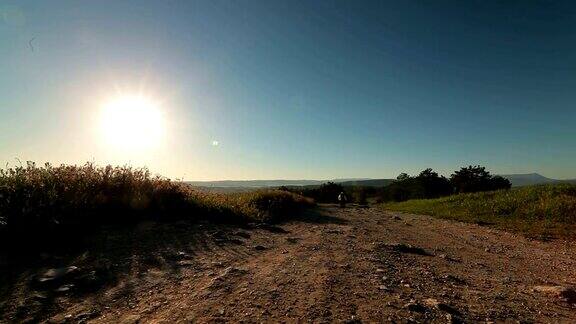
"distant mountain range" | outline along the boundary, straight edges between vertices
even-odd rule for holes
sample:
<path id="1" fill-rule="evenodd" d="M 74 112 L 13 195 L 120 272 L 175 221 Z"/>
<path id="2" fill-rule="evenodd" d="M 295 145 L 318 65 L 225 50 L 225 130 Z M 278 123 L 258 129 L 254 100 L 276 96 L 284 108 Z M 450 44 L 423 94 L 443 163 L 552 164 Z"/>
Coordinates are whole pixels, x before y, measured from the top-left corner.
<path id="1" fill-rule="evenodd" d="M 318 186 L 329 181 L 338 183 L 344 186 L 357 186 L 380 187 L 389 185 L 395 179 L 378 179 L 352 178 L 350 179 L 316 180 L 234 180 L 212 181 L 187 181 L 185 182 L 195 187 L 214 188 L 260 188 L 285 186 L 289 187 L 306 186 Z M 531 173 L 527 174 L 518 174 L 500 175 L 511 182 L 513 187 L 539 184 L 558 183 L 576 183 L 576 179 L 562 180 L 553 179 L 545 177 L 537 173 Z"/>
<path id="2" fill-rule="evenodd" d="M 203 187 L 238 188 L 256 188 L 269 187 L 292 186 L 298 186 L 319 185 L 327 181 L 315 180 L 224 180 L 222 181 L 185 181 L 190 185 L 199 187 Z"/>
<path id="3" fill-rule="evenodd" d="M 576 179 L 559 180 L 555 179 L 548 178 L 537 173 L 531 173 L 527 174 L 518 174 L 500 175 L 507 179 L 511 182 L 513 187 L 532 185 L 540 184 L 563 183 L 576 183 Z"/>
<path id="4" fill-rule="evenodd" d="M 195 187 L 214 188 L 260 188 L 285 186 L 289 187 L 302 186 L 318 186 L 324 183 L 329 182 L 339 183 L 344 186 L 369 186 L 378 187 L 385 186 L 391 183 L 394 179 L 377 179 L 355 178 L 347 178 L 343 179 L 321 180 L 234 180 L 212 181 L 187 181 L 185 182 Z"/>
<path id="5" fill-rule="evenodd" d="M 340 182 L 339 183 L 344 186 L 356 186 L 377 187 L 383 187 L 388 185 L 394 181 L 396 179 L 367 179 L 363 180 L 352 180 L 348 181 Z"/>

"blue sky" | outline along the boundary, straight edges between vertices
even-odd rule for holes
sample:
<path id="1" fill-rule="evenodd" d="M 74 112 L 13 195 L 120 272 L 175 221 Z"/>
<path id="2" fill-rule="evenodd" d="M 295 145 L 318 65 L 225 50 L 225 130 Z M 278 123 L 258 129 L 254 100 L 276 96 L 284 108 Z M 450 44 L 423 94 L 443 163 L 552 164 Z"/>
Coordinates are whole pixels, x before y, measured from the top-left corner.
<path id="1" fill-rule="evenodd" d="M 575 178 L 576 144 L 576 4 L 566 1 L 117 1 L 0 1 L 0 163 L 18 164 L 16 159 L 58 163 L 82 163 L 147 165 L 152 171 L 171 177 L 201 180 L 230 179 L 323 179 L 347 177 L 389 178 L 402 172 L 415 173 L 430 166 L 446 176 L 461 166 L 480 163 L 495 173 L 520 173 L 537 172 L 553 178 Z M 115 151 L 103 145 L 97 129 L 97 114 L 103 102 L 119 93 L 141 92 L 160 101 L 167 125 L 163 146 L 145 152 Z"/>

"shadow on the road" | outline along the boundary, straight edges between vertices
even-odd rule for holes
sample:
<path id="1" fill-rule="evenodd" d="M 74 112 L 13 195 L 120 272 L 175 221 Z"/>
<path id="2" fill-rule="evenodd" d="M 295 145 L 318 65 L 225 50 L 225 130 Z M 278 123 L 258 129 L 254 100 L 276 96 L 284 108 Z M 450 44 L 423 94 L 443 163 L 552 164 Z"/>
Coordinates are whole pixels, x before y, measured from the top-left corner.
<path id="1" fill-rule="evenodd" d="M 246 233 L 239 226 L 202 222 L 182 221 L 170 223 L 147 221 L 132 227 L 109 227 L 84 238 L 83 242 L 76 249 L 64 251 L 47 251 L 36 256 L 12 255 L 5 264 L 0 264 L 0 322 L 42 321 L 59 308 L 57 299 L 65 298 L 75 302 L 89 297 L 99 298 L 100 292 L 109 287 L 115 287 L 117 297 L 131 296 L 135 295 L 134 286 L 139 282 L 145 282 L 151 268 L 154 274 L 162 274 L 162 280 L 177 280 L 185 268 L 200 269 L 202 265 L 198 258 L 204 255 L 217 257 L 222 256 L 233 259 L 243 259 L 253 254 L 252 250 L 245 247 L 249 243 L 237 233 Z M 73 269 L 70 273 L 60 277 L 41 279 L 50 270 Z"/>
<path id="2" fill-rule="evenodd" d="M 341 225 L 348 224 L 348 220 L 335 216 L 329 214 L 331 213 L 327 210 L 322 208 L 312 208 L 302 213 L 298 216 L 293 219 L 296 221 L 318 224 L 337 224 Z"/>
<path id="3" fill-rule="evenodd" d="M 254 250 L 249 248 L 253 229 L 267 230 L 271 233 L 285 234 L 290 232 L 281 227 L 284 222 L 274 224 L 241 225 L 235 224 L 217 224 L 206 221 L 202 222 L 186 221 L 167 222 L 145 221 L 133 226 L 111 226 L 102 228 L 76 242 L 74 248 L 62 250 L 47 250 L 34 255 L 23 252 L 14 251 L 5 262 L 0 263 L 0 323 L 4 320 L 17 321 L 31 320 L 35 322 L 44 320 L 59 309 L 58 300 L 65 298 L 73 302 L 91 298 L 103 298 L 100 293 L 108 288 L 114 287 L 117 297 L 132 296 L 136 293 L 134 289 L 138 282 L 146 282 L 151 274 L 163 276 L 163 280 L 177 280 L 184 269 L 203 269 L 202 260 L 207 254 L 213 259 L 244 259 L 254 254 Z M 335 211 L 320 207 L 306 210 L 287 220 L 315 224 L 348 224 L 347 220 L 331 215 Z M 55 270 L 73 268 L 75 270 L 64 277 L 40 282 L 39 279 L 50 269 Z M 5 317 L 10 309 L 10 318 Z"/>

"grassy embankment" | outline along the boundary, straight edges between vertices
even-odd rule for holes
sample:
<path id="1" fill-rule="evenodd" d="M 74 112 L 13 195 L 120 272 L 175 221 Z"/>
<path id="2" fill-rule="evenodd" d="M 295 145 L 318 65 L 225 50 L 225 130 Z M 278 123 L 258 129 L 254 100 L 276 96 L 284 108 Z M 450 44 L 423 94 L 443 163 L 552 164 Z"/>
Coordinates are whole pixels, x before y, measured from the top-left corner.
<path id="1" fill-rule="evenodd" d="M 397 203 L 387 203 L 382 206 L 388 210 L 419 214 L 424 214 L 447 219 L 482 224 L 493 225 L 499 228 L 525 234 L 532 237 L 545 238 L 557 237 L 570 238 L 576 238 L 576 185 L 563 184 L 545 185 L 530 186 L 497 191 L 455 195 L 436 199 L 411 200 Z"/>
<path id="2" fill-rule="evenodd" d="M 91 164 L 80 166 L 49 166 L 38 167 L 29 162 L 27 166 L 0 170 L 0 240 L 4 248 L 12 249 L 18 247 L 40 245 L 64 239 L 70 244 L 85 232 L 96 230 L 102 226 L 131 225 L 145 220 L 164 221 L 206 219 L 211 221 L 228 223 L 273 222 L 292 215 L 300 208 L 312 204 L 311 200 L 287 192 L 270 190 L 233 194 L 217 194 L 197 191 L 184 184 L 159 177 L 151 176 L 147 170 L 128 167 L 97 167 Z"/>

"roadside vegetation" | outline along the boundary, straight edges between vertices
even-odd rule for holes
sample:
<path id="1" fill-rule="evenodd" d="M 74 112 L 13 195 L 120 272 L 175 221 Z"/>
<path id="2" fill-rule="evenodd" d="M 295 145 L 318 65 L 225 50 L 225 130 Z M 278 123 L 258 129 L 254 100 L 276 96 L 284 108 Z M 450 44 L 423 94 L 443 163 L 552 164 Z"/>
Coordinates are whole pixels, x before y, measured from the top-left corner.
<path id="1" fill-rule="evenodd" d="M 0 322 L 11 316 L 9 322 L 42 322 L 45 315 L 58 311 L 57 300 L 64 297 L 77 301 L 88 294 L 118 283 L 123 278 L 135 279 L 134 273 L 142 274 L 152 267 L 173 273 L 189 265 L 190 251 L 209 242 L 230 247 L 246 242 L 240 240 L 251 236 L 242 229 L 257 228 L 276 229 L 272 223 L 296 217 L 300 209 L 313 205 L 313 200 L 280 190 L 264 190 L 249 192 L 221 194 L 199 191 L 186 184 L 150 174 L 149 170 L 127 167 L 100 167 L 90 164 L 79 166 L 62 165 L 54 166 L 47 164 L 40 167 L 30 162 L 23 166 L 0 170 Z M 74 321 L 83 322 L 87 318 L 81 317 Z"/>
<path id="2" fill-rule="evenodd" d="M 478 165 L 459 168 L 447 178 L 428 168 L 413 176 L 402 173 L 389 185 L 380 187 L 344 186 L 340 184 L 329 182 L 317 187 L 281 188 L 313 199 L 321 203 L 336 203 L 338 194 L 343 191 L 347 194 L 350 202 L 361 204 L 378 203 L 387 210 L 430 215 L 447 219 L 489 225 L 543 239 L 555 237 L 576 237 L 576 184 L 556 184 L 521 187 L 511 189 L 510 181 L 500 176 L 490 174 L 484 167 Z"/>
<path id="3" fill-rule="evenodd" d="M 348 199 L 352 202 L 360 203 L 365 203 L 366 197 L 364 190 L 368 188 L 358 186 L 350 187 L 345 187 L 340 184 L 332 182 L 328 182 L 318 186 L 290 187 L 283 186 L 279 188 L 280 190 L 295 193 L 302 196 L 308 197 L 319 203 L 336 203 L 338 202 L 337 198 L 340 193 L 344 192 L 348 194 Z"/>
<path id="4" fill-rule="evenodd" d="M 271 190 L 231 194 L 216 194 L 197 191 L 182 183 L 151 175 L 148 170 L 128 167 L 100 167 L 90 164 L 79 166 L 52 166 L 48 163 L 40 168 L 31 162 L 24 166 L 0 170 L 0 241 L 2 248 L 10 249 L 41 246 L 61 241 L 70 244 L 87 232 L 96 230 L 101 226 L 134 224 L 144 220 L 164 221 L 205 219 L 216 222 L 237 223 L 260 222 L 273 222 L 289 217 L 299 208 L 311 205 L 311 200 L 286 191 Z"/>
<path id="5" fill-rule="evenodd" d="M 541 185 L 522 187 L 506 190 L 472 193 L 466 193 L 434 199 L 418 199 L 401 202 L 389 202 L 382 205 L 387 210 L 430 215 L 441 218 L 487 225 L 493 225 L 499 228 L 522 233 L 543 239 L 557 237 L 574 238 L 576 225 L 576 185 L 566 184 L 558 184 L 554 185 Z"/>
<path id="6" fill-rule="evenodd" d="M 500 176 L 491 175 L 483 166 L 468 166 L 456 171 L 448 178 L 440 175 L 429 167 L 413 177 L 403 172 L 388 185 L 380 187 L 368 186 L 345 186 L 338 183 L 328 182 L 319 186 L 293 187 L 282 187 L 281 190 L 293 192 L 303 196 L 309 197 L 320 203 L 336 203 L 339 192 L 345 192 L 350 202 L 364 205 L 370 202 L 377 202 L 404 201 L 412 199 L 424 199 L 437 198 L 459 193 L 488 191 L 511 188 L 511 182 Z"/>
<path id="7" fill-rule="evenodd" d="M 417 176 L 410 176 L 405 173 L 400 174 L 394 182 L 381 190 L 378 197 L 381 202 L 386 201 L 404 201 L 412 199 L 424 199 L 437 198 L 459 193 L 466 193 L 488 191 L 511 188 L 511 183 L 503 177 L 491 175 L 484 167 L 478 166 L 468 166 L 456 171 L 448 178 L 441 176 L 429 168 L 422 171 Z"/>

